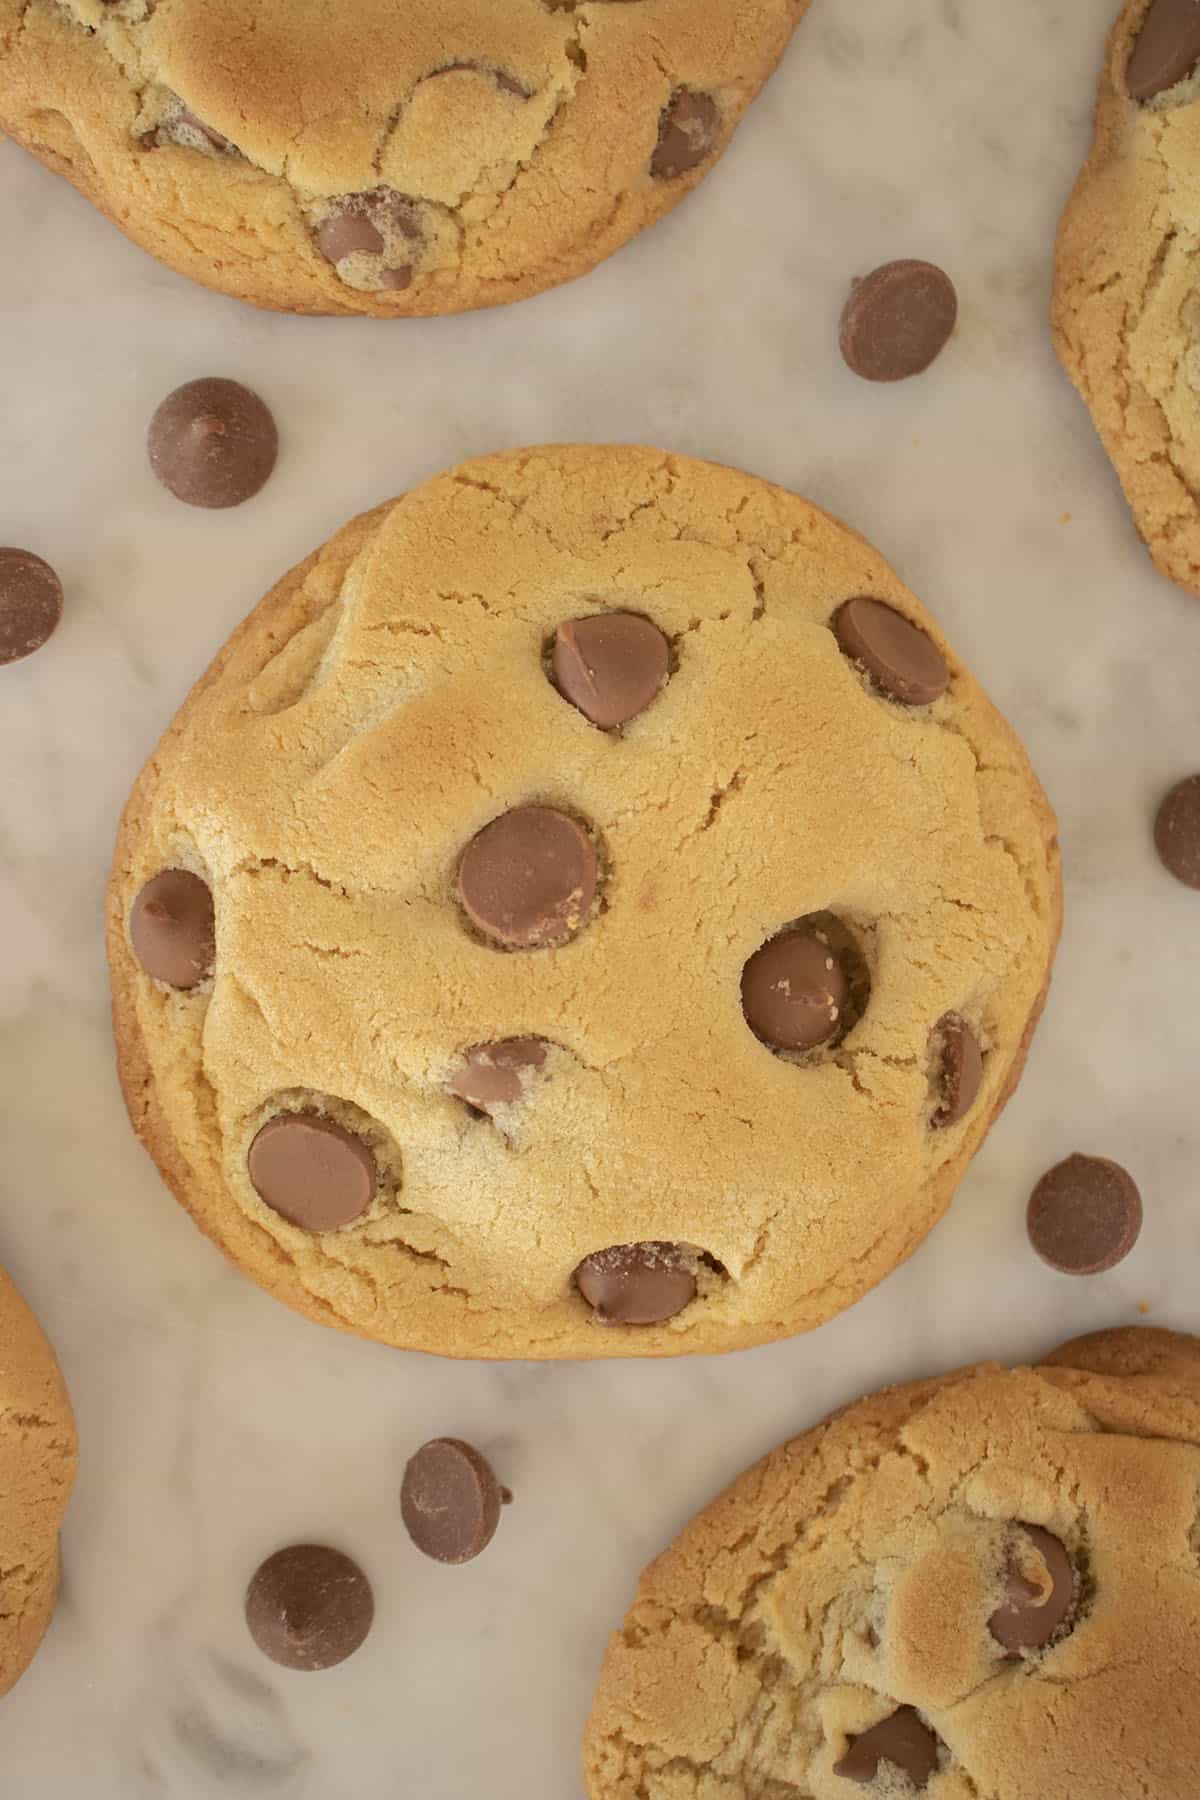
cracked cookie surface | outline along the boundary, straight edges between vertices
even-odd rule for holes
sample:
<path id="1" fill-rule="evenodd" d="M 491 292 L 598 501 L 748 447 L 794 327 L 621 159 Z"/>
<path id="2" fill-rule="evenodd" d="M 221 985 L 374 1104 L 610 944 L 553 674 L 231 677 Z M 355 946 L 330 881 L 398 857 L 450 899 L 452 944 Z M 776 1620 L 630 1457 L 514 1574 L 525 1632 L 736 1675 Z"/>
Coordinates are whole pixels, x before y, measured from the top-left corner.
<path id="1" fill-rule="evenodd" d="M 0 127 L 70 180 L 145 249 L 191 278 L 260 306 L 308 313 L 440 314 L 517 300 L 586 272 L 669 209 L 705 176 L 782 53 L 809 0 L 423 0 L 408 7 L 384 0 L 172 0 L 0 0 Z"/>
<path id="2" fill-rule="evenodd" d="M 764 1459 L 705 1511 L 643 1576 L 635 1604 L 609 1648 L 584 1746 L 590 1800 L 846 1800 L 926 1794 L 930 1800 L 1131 1800 L 1180 1800 L 1194 1791 L 1200 1723 L 1200 1342 L 1138 1327 L 1070 1342 L 1034 1369 L 980 1365 L 937 1380 L 887 1390 L 841 1411 Z"/>
<path id="3" fill-rule="evenodd" d="M 49 1343 L 8 1276 L 0 1269 L 0 1696 L 12 1687 L 32 1659 L 52 1616 L 59 1588 L 58 1532 L 76 1473 L 76 1440 L 71 1408 L 62 1376 Z"/>
<path id="4" fill-rule="evenodd" d="M 798 497 L 740 473 L 646 449 L 557 446 L 473 461 L 356 521 L 280 584 L 241 627 L 187 700 L 135 787 L 120 831 L 110 890 L 109 941 L 121 1075 L 134 1126 L 198 1223 L 259 1283 L 312 1317 L 404 1347 L 490 1357 L 660 1355 L 732 1349 L 813 1327 L 851 1303 L 908 1255 L 932 1227 L 1017 1078 L 1048 981 L 1061 904 L 1053 817 L 1017 741 L 915 599 L 863 539 Z"/>
<path id="5" fill-rule="evenodd" d="M 1094 141 L 1058 230 L 1052 326 L 1059 356 L 1089 409 L 1129 501 L 1137 528 L 1162 573 L 1200 596 L 1200 308 L 1196 288 L 1196 264 L 1200 249 L 1200 39 L 1191 0 L 1127 0 L 1108 41 L 1096 108 Z"/>

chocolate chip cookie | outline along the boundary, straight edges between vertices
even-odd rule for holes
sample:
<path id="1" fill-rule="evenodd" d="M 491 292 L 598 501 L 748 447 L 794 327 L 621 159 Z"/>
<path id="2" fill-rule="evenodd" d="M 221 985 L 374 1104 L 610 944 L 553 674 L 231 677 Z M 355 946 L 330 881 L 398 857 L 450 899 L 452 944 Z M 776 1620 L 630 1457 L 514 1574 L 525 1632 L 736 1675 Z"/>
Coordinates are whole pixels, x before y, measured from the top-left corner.
<path id="1" fill-rule="evenodd" d="M 258 305 L 299 313 L 401 315 L 448 313 L 517 300 L 582 274 L 673 207 L 710 169 L 782 53 L 809 0 L 422 0 L 345 0 L 336 8 L 289 0 L 0 0 L 0 127 L 62 174 L 152 254 L 193 279 Z"/>
<path id="2" fill-rule="evenodd" d="M 609 1647 L 584 1748 L 590 1800 L 828 1799 L 925 1794 L 932 1800 L 1041 1800 L 1058 1793 L 1076 1800 L 1180 1800 L 1195 1792 L 1200 1719 L 1200 1341 L 1136 1328 L 1071 1342 L 1036 1368 L 975 1367 L 942 1379 L 888 1390 L 849 1408 L 768 1456 L 695 1520 L 643 1577 L 634 1606 Z"/>
<path id="3" fill-rule="evenodd" d="M 1194 244 L 1200 221 L 1200 7 L 1195 0 L 1127 0 L 1109 39 L 1100 84 L 1092 148 L 1059 228 L 1052 321 L 1059 356 L 1088 406 L 1130 503 L 1138 530 L 1161 572 L 1200 596 L 1200 305 L 1197 300 Z"/>
<path id="4" fill-rule="evenodd" d="M 33 1658 L 53 1614 L 59 1587 L 59 1530 L 74 1479 L 77 1459 L 75 1429 L 67 1392 L 53 1352 L 34 1317 L 4 1271 L 0 1269 L 0 1696 L 13 1686 Z"/>
<path id="5" fill-rule="evenodd" d="M 110 891 L 109 935 L 121 1075 L 135 1128 L 196 1220 L 255 1280 L 313 1317 L 399 1345 L 474 1357 L 594 1357 L 722 1351 L 810 1328 L 848 1305 L 910 1253 L 934 1223 L 1017 1078 L 1048 981 L 1061 905 L 1053 817 L 1018 743 L 917 601 L 868 544 L 806 502 L 748 476 L 648 450 L 586 447 L 515 452 L 467 464 L 349 526 L 262 602 L 195 688 L 136 785 L 120 833 Z"/>

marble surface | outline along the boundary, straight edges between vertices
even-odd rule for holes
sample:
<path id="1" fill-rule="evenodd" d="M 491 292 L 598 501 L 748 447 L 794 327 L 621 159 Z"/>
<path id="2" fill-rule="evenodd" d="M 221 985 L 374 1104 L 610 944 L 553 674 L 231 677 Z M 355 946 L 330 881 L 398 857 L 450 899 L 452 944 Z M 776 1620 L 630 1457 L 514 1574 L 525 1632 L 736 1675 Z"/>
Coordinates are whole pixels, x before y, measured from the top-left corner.
<path id="1" fill-rule="evenodd" d="M 57 1342 L 79 1414 L 83 1464 L 66 1531 L 63 1602 L 41 1657 L 0 1710 L 0 1765 L 5 1793 L 54 1800 L 87 1788 L 92 1800 L 224 1798 L 580 1800 L 577 1745 L 603 1643 L 647 1558 L 746 1461 L 864 1389 L 986 1355 L 1022 1359 L 1076 1331 L 1140 1318 L 1184 1328 L 1198 1325 L 1195 1069 L 1200 1058 L 1199 900 L 1160 872 L 1148 826 L 1162 788 L 1198 764 L 1200 607 L 1152 573 L 1083 410 L 1054 364 L 1045 325 L 1053 226 L 1086 144 L 1091 93 L 1112 0 L 815 0 L 781 71 L 709 184 L 669 220 L 582 283 L 501 314 L 400 325 L 275 319 L 194 289 L 145 258 L 61 184 L 10 145 L 0 146 L 1 539 L 43 552 L 66 579 L 68 614 L 50 648 L 0 676 L 0 1251 Z M 228 1269 L 173 1204 L 129 1134 L 112 1072 L 100 907 L 113 829 L 130 780 L 200 668 L 267 585 L 348 516 L 468 453 L 540 439 L 644 440 L 755 469 L 842 513 L 884 550 L 935 612 L 1024 736 L 1063 819 L 1069 917 L 1051 1004 L 1022 1088 L 939 1229 L 911 1263 L 848 1315 L 811 1337 L 727 1359 L 658 1366 L 456 1367 L 347 1340 L 295 1318 Z M 224 516 L 187 511 L 154 485 L 143 457 L 144 422 L 171 386 L 209 372 L 248 379 L 276 410 L 285 446 L 277 475 L 257 501 Z M 378 1591 L 378 1626 L 365 1649 L 335 1673 L 289 1676 L 257 1657 L 241 1622 L 241 1588 L 260 1556 L 299 1536 L 334 1541 L 362 1560 Z M 850 276 L 894 255 L 930 256 L 954 272 L 964 302 L 959 337 L 927 377 L 886 391 L 855 382 L 836 355 L 836 318 Z M 1037 1173 L 1076 1147 L 1124 1160 L 1144 1187 L 1147 1223 L 1135 1255 L 1109 1276 L 1074 1283 L 1040 1266 L 1023 1238 L 1023 1202 Z M 427 1436 L 449 1431 L 484 1444 L 518 1497 L 486 1557 L 458 1571 L 421 1560 L 399 1527 L 397 1488 L 405 1456 Z"/>

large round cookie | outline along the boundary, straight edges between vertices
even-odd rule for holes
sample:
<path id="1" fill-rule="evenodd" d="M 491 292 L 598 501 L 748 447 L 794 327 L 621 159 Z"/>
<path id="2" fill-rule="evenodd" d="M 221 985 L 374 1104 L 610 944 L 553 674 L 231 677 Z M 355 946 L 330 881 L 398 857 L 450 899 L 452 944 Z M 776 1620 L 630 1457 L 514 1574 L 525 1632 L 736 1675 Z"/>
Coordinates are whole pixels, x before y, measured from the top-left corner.
<path id="1" fill-rule="evenodd" d="M 669 209 L 704 177 L 776 63 L 809 0 L 342 0 L 335 8 L 322 0 L 0 0 L 0 126 L 71 181 L 149 252 L 194 279 L 259 305 L 304 313 L 441 314 L 519 299 L 584 273 Z"/>
<path id="2" fill-rule="evenodd" d="M 643 1577 L 634 1607 L 610 1644 L 584 1749 L 591 1800 L 831 1800 L 923 1794 L 930 1800 L 1182 1800 L 1196 1792 L 1200 1705 L 1200 1343 L 1164 1332 L 1130 1329 L 1074 1342 L 1033 1370 L 979 1366 L 942 1379 L 886 1391 L 849 1408 L 765 1458 L 695 1521 Z"/>
<path id="3" fill-rule="evenodd" d="M 1138 529 L 1161 572 L 1200 595 L 1200 312 L 1195 295 L 1200 223 L 1200 5 L 1192 0 L 1127 0 L 1109 39 L 1100 84 L 1092 148 L 1059 228 L 1052 318 L 1058 354 L 1089 408 L 1130 503 Z"/>
<path id="4" fill-rule="evenodd" d="M 196 1221 L 258 1282 L 313 1317 L 401 1345 L 477 1357 L 579 1357 L 721 1351 L 808 1329 L 842 1310 L 910 1253 L 936 1221 L 1018 1075 L 1044 994 L 1060 917 L 1054 820 L 1018 743 L 913 597 L 866 542 L 801 499 L 742 474 L 644 449 L 588 447 L 518 452 L 469 463 L 351 525 L 279 586 L 246 621 L 186 702 L 134 789 L 121 829 L 110 891 L 110 948 L 121 1072 L 134 1126 Z"/>
<path id="5" fill-rule="evenodd" d="M 59 1588 L 59 1530 L 77 1468 L 75 1428 L 65 1385 L 50 1345 L 8 1276 L 0 1269 L 0 1696 L 11 1688 L 33 1658 L 52 1616 Z"/>

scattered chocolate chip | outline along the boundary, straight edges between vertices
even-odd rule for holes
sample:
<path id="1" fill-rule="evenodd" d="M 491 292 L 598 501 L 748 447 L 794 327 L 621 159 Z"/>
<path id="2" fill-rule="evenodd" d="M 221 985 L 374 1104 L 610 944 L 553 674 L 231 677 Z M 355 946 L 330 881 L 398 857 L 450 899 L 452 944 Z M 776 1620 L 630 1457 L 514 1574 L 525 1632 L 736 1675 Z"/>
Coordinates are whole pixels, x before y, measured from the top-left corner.
<path id="1" fill-rule="evenodd" d="M 940 268 L 923 261 L 901 260 L 881 266 L 865 277 L 855 280 L 841 315 L 840 344 L 842 355 L 852 371 L 868 381 L 893 382 L 920 374 L 934 361 L 951 336 L 957 320 L 958 302 L 953 282 Z"/>
<path id="2" fill-rule="evenodd" d="M 0 666 L 20 660 L 42 647 L 52 635 L 61 617 L 63 602 L 62 585 L 55 571 L 43 559 L 28 551 L 13 547 L 0 547 Z"/>
<path id="3" fill-rule="evenodd" d="M 863 668 L 874 687 L 887 698 L 911 706 L 926 706 L 940 697 L 949 686 L 950 672 L 943 655 L 926 632 L 894 608 L 877 599 L 863 596 L 847 600 L 838 610 L 833 619 L 834 634 L 843 653 Z"/>
<path id="4" fill-rule="evenodd" d="M 660 117 L 658 139 L 650 164 L 651 176 L 667 181 L 695 169 L 712 151 L 719 131 L 721 114 L 711 95 L 683 88 L 675 90 Z"/>
<path id="5" fill-rule="evenodd" d="M 923 1790 L 937 1769 L 939 1740 L 911 1706 L 902 1706 L 867 1731 L 850 1740 L 846 1753 L 834 1766 L 834 1774 L 863 1785 L 873 1782 L 884 1772 L 880 1765 L 889 1765 L 909 1780 L 918 1791 Z"/>
<path id="6" fill-rule="evenodd" d="M 1165 869 L 1182 883 L 1194 889 L 1200 889 L 1200 776 L 1192 776 L 1178 783 L 1164 798 L 1157 813 L 1154 829 L 1155 848 Z"/>
<path id="7" fill-rule="evenodd" d="M 741 995 L 745 1019 L 756 1037 L 774 1049 L 790 1050 L 809 1049 L 826 1041 L 837 1032 L 849 990 L 844 970 L 830 945 L 811 931 L 803 928 L 784 931 L 766 942 L 747 962 L 742 972 Z"/>
<path id="8" fill-rule="evenodd" d="M 1010 1559 L 1006 1569 L 1007 1598 L 988 1621 L 992 1637 L 1011 1655 L 1043 1648 L 1059 1632 L 1075 1605 L 1076 1577 L 1073 1563 L 1062 1541 L 1042 1527 L 1021 1523 L 1016 1527 L 1026 1541 Z M 1035 1551 L 1042 1567 L 1034 1581 L 1022 1570 L 1030 1547 Z"/>
<path id="9" fill-rule="evenodd" d="M 129 930 L 133 950 L 145 973 L 177 989 L 190 990 L 205 980 L 212 971 L 215 954 L 214 906 L 210 889 L 202 879 L 189 871 L 172 868 L 152 878 L 137 895 L 130 915 Z"/>
<path id="10" fill-rule="evenodd" d="M 453 1438 L 440 1438 L 428 1442 L 407 1462 L 401 1492 L 401 1508 L 404 1524 L 415 1546 L 430 1558 L 446 1564 L 462 1564 L 479 1555 L 488 1546 L 496 1530 L 503 1505 L 512 1498 L 507 1489 L 500 1487 L 486 1458 L 469 1443 Z"/>
<path id="11" fill-rule="evenodd" d="M 371 1148 L 358 1136 L 319 1114 L 294 1112 L 276 1115 L 259 1130 L 249 1148 L 247 1162 L 250 1180 L 263 1202 L 291 1223 L 312 1232 L 333 1231 L 358 1219 L 369 1207 L 378 1187 L 378 1174 Z"/>
<path id="12" fill-rule="evenodd" d="M 374 1599 L 369 1581 L 357 1564 L 340 1552 L 321 1545 L 303 1544 L 282 1549 L 263 1562 L 250 1581 L 245 1598 L 245 1617 L 251 1635 L 259 1649 L 276 1664 L 298 1671 L 320 1671 L 341 1663 L 359 1648 L 370 1631 L 374 1615 Z"/>
<path id="13" fill-rule="evenodd" d="M 535 1037 L 517 1037 L 471 1047 L 463 1053 L 461 1062 L 449 1081 L 450 1091 L 478 1111 L 488 1113 L 493 1107 L 511 1105 L 521 1100 L 529 1091 L 537 1074 L 544 1066 L 547 1047 L 546 1041 Z"/>
<path id="14" fill-rule="evenodd" d="M 529 805 L 501 814 L 473 838 L 462 855 L 458 873 L 458 892 L 464 910 L 479 932 L 510 949 L 533 949 L 560 946 L 579 931 L 588 920 L 596 892 L 599 868 L 596 852 L 583 827 L 574 819 L 550 807 Z"/>
<path id="15" fill-rule="evenodd" d="M 667 638 L 651 621 L 634 613 L 616 612 L 569 620 L 558 626 L 551 657 L 555 686 L 592 724 L 607 730 L 623 725 L 643 711 L 663 688 L 669 673 L 670 650 Z"/>
<path id="16" fill-rule="evenodd" d="M 1127 66 L 1126 83 L 1130 98 L 1143 103 L 1151 100 L 1193 74 L 1200 60 L 1200 0 L 1154 0 L 1144 20 Z"/>
<path id="17" fill-rule="evenodd" d="M 603 1324 L 651 1325 L 671 1319 L 694 1299 L 697 1289 L 695 1274 L 677 1247 L 670 1243 L 655 1241 L 613 1246 L 588 1256 L 578 1266 L 573 1277 L 580 1292 Z"/>
<path id="18" fill-rule="evenodd" d="M 275 467 L 278 451 L 278 432 L 270 411 L 258 396 L 235 381 L 219 378 L 204 378 L 184 384 L 169 395 L 155 412 L 148 431 L 148 453 L 153 473 L 174 496 L 188 505 L 222 509 L 240 504 L 260 491 Z"/>
<path id="19" fill-rule="evenodd" d="M 983 1077 L 983 1057 L 978 1040 L 969 1025 L 956 1014 L 948 1013 L 938 1022 L 934 1034 L 937 1058 L 937 1083 L 938 1103 L 932 1121 L 935 1128 L 946 1128 L 958 1122 L 970 1112 L 978 1096 Z"/>
<path id="20" fill-rule="evenodd" d="M 399 292 L 412 284 L 416 249 L 423 234 L 412 205 L 390 189 L 383 188 L 339 197 L 314 232 L 316 244 L 324 258 L 335 267 L 348 257 L 383 257 L 386 251 L 391 259 L 390 266 L 380 266 L 374 270 L 374 285 Z M 413 257 L 403 254 L 407 246 L 413 246 Z"/>
<path id="21" fill-rule="evenodd" d="M 1097 1274 L 1113 1268 L 1131 1252 L 1140 1234 L 1143 1217 L 1142 1201 L 1136 1183 L 1124 1168 L 1108 1159 L 1076 1153 L 1049 1170 L 1035 1186 L 1027 1208 L 1027 1229 L 1033 1247 L 1044 1260 L 1060 1272 L 1077 1275 Z"/>

